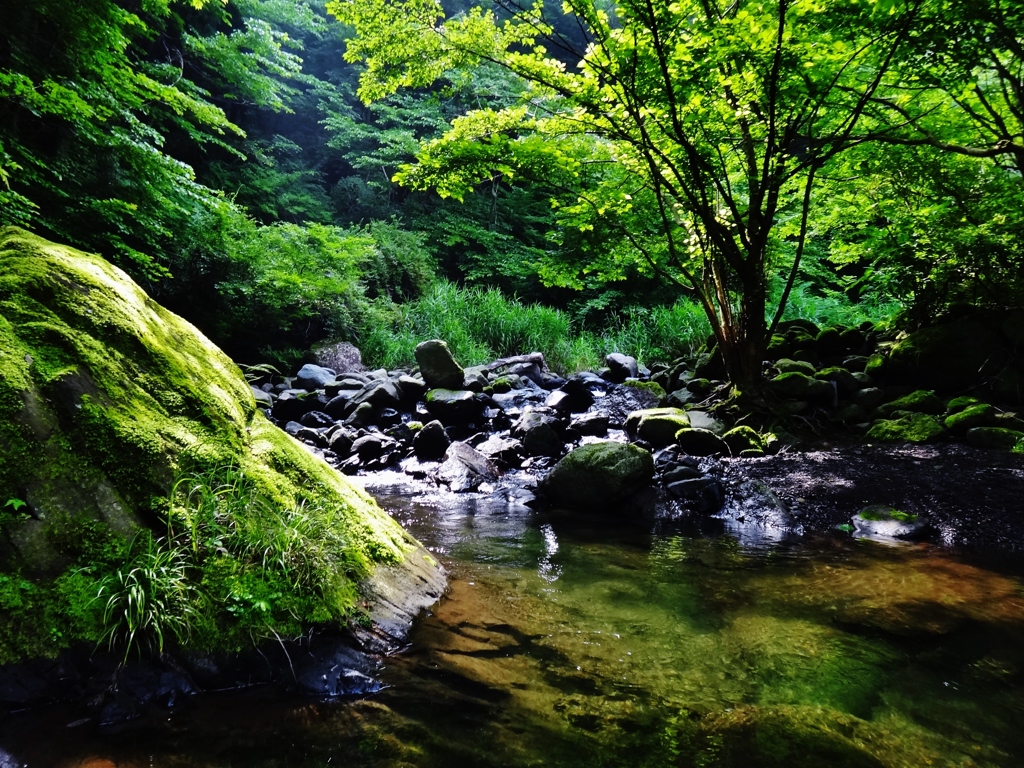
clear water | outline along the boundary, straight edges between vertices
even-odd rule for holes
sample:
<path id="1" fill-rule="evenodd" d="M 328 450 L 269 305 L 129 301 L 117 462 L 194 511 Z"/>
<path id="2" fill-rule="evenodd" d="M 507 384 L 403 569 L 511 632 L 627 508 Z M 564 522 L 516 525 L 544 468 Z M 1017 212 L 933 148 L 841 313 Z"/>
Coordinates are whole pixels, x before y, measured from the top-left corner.
<path id="1" fill-rule="evenodd" d="M 82 713 L 58 708 L 14 717 L 0 724 L 0 765 L 141 768 L 145 766 L 445 766 L 869 766 L 1018 766 L 1024 764 L 1024 591 L 1020 577 L 1005 567 L 984 567 L 934 547 L 860 542 L 840 537 L 772 543 L 730 532 L 701 536 L 665 521 L 628 523 L 559 515 L 545 516 L 492 501 L 373 488 L 384 505 L 450 565 L 451 593 L 416 627 L 409 650 L 387 661 L 385 691 L 367 699 L 324 703 L 292 698 L 273 688 L 200 697 L 112 733 L 99 733 L 90 722 L 69 727 Z"/>

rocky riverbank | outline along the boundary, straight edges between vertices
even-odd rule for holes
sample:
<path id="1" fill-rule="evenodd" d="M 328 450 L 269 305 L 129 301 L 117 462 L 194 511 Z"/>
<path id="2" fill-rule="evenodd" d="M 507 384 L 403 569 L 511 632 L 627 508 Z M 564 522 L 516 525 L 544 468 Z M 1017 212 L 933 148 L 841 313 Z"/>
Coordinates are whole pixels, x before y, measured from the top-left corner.
<path id="1" fill-rule="evenodd" d="M 806 359 L 780 358 L 766 363 L 780 418 L 772 426 L 762 415 L 757 429 L 729 424 L 730 411 L 717 406 L 724 382 L 706 377 L 715 373 L 714 355 L 704 355 L 648 370 L 625 355 L 609 355 L 605 370 L 560 377 L 547 369 L 542 355 L 535 353 L 497 360 L 485 366 L 462 369 L 439 340 L 420 345 L 417 370 L 367 371 L 358 364 L 358 353 L 334 351 L 345 371 L 308 363 L 293 377 L 263 382 L 253 390 L 272 418 L 315 453 L 348 474 L 365 474 L 391 468 L 458 492 L 483 492 L 534 506 L 621 509 L 656 516 L 691 517 L 702 530 L 724 526 L 748 537 L 774 538 L 816 532 L 924 539 L 955 546 L 997 546 L 1012 550 L 1024 545 L 1020 501 L 1024 487 L 1024 457 L 1007 451 L 1024 437 L 1016 411 L 972 397 L 912 388 L 899 367 L 900 345 L 886 345 L 868 331 L 824 333 L 800 323 L 789 326 L 784 352 Z M 829 424 L 832 446 L 809 428 L 801 440 L 777 426 Z M 802 339 L 811 339 L 817 348 L 793 349 Z M 823 359 L 814 349 L 831 350 Z"/>

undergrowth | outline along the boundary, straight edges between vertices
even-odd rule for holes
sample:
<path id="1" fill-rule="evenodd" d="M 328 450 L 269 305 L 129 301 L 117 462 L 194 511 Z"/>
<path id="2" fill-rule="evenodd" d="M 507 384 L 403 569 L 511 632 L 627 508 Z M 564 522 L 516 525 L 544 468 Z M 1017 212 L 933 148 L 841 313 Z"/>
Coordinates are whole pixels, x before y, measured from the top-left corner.
<path id="1" fill-rule="evenodd" d="M 480 365 L 504 356 L 541 351 L 552 369 L 564 373 L 603 366 L 604 356 L 612 351 L 630 354 L 647 363 L 672 359 L 692 351 L 706 340 L 710 330 L 701 308 L 692 302 L 681 301 L 671 307 L 627 308 L 610 327 L 596 330 L 582 327 L 565 312 L 540 305 L 527 305 L 494 289 L 464 288 L 442 281 L 416 301 L 403 304 L 377 303 L 372 320 L 359 343 L 364 360 L 372 365 L 391 369 L 415 364 L 414 351 L 417 343 L 430 338 L 443 338 L 463 365 Z"/>
<path id="2" fill-rule="evenodd" d="M 186 643 L 194 650 L 237 650 L 266 640 L 297 636 L 310 624 L 348 620 L 356 601 L 355 584 L 359 557 L 345 537 L 337 512 L 302 500 L 286 507 L 272 502 L 237 467 L 225 466 L 210 471 L 181 474 L 174 483 L 166 508 L 167 531 L 164 537 L 143 529 L 127 542 L 96 521 L 67 521 L 55 526 L 50 539 L 71 563 L 53 582 L 31 581 L 14 572 L 0 574 L 0 664 L 37 656 L 51 656 L 79 641 L 105 647 L 123 658 L 158 654 Z"/>

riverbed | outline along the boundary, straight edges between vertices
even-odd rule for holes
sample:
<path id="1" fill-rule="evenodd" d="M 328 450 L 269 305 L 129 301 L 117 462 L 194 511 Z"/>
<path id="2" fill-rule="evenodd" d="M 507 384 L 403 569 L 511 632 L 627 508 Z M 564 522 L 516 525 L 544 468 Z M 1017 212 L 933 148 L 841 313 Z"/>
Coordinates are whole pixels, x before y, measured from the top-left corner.
<path id="1" fill-rule="evenodd" d="M 14 715 L 0 725 L 0 767 L 104 768 L 270 766 L 673 766 L 1018 766 L 1024 759 L 1024 581 L 1013 562 L 976 551 L 967 556 L 933 544 L 886 543 L 855 539 L 840 531 L 809 536 L 755 536 L 725 525 L 694 525 L 688 518 L 617 518 L 533 510 L 499 498 L 434 490 L 393 473 L 381 473 L 368 489 L 450 569 L 450 593 L 414 628 L 408 649 L 386 660 L 381 693 L 360 699 L 322 702 L 295 697 L 274 687 L 192 697 L 171 711 L 157 710 L 112 732 L 101 730 L 70 706 Z"/>

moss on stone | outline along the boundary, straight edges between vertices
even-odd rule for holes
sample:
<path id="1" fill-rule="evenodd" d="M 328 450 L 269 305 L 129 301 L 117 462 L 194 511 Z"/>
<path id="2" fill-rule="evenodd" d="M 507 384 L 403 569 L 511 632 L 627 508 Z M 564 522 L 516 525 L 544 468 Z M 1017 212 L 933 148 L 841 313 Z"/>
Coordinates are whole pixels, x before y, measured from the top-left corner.
<path id="1" fill-rule="evenodd" d="M 918 390 L 878 407 L 881 415 L 888 415 L 897 411 L 907 411 L 937 415 L 944 413 L 946 409 L 941 399 L 932 390 Z"/>
<path id="2" fill-rule="evenodd" d="M 667 397 L 665 389 L 659 384 L 653 381 L 626 381 L 621 384 L 621 386 L 629 387 L 635 389 L 648 392 L 662 401 Z"/>
<path id="3" fill-rule="evenodd" d="M 1 552 L 0 570 L 9 578 L 19 572 L 30 574 L 37 595 L 51 594 L 61 572 L 81 557 L 60 544 L 68 532 L 98 526 L 124 540 L 140 529 L 163 535 L 171 481 L 182 470 L 207 471 L 230 464 L 253 480 L 263 498 L 283 509 L 309 508 L 330 516 L 348 543 L 348 566 L 333 596 L 347 595 L 343 603 L 326 606 L 323 617 L 340 618 L 358 602 L 355 584 L 379 564 L 397 562 L 417 544 L 368 496 L 267 421 L 257 409 L 249 386 L 234 363 L 190 324 L 156 304 L 122 272 L 99 257 L 46 241 L 16 228 L 0 229 L 0 499 L 15 498 L 27 501 L 32 518 L 7 521 L 3 529 L 13 546 Z M 306 595 L 314 602 L 324 595 Z"/>
<path id="4" fill-rule="evenodd" d="M 878 420 L 872 424 L 867 434 L 868 439 L 884 441 L 895 441 L 917 443 L 929 442 L 942 436 L 944 430 L 935 418 L 927 414 L 907 412 L 898 412 L 893 415 L 898 418 Z"/>
<path id="5" fill-rule="evenodd" d="M 992 425 L 995 417 L 995 409 L 991 405 L 983 403 L 975 403 L 946 417 L 944 424 L 947 429 L 957 434 L 962 434 L 973 428 Z"/>

